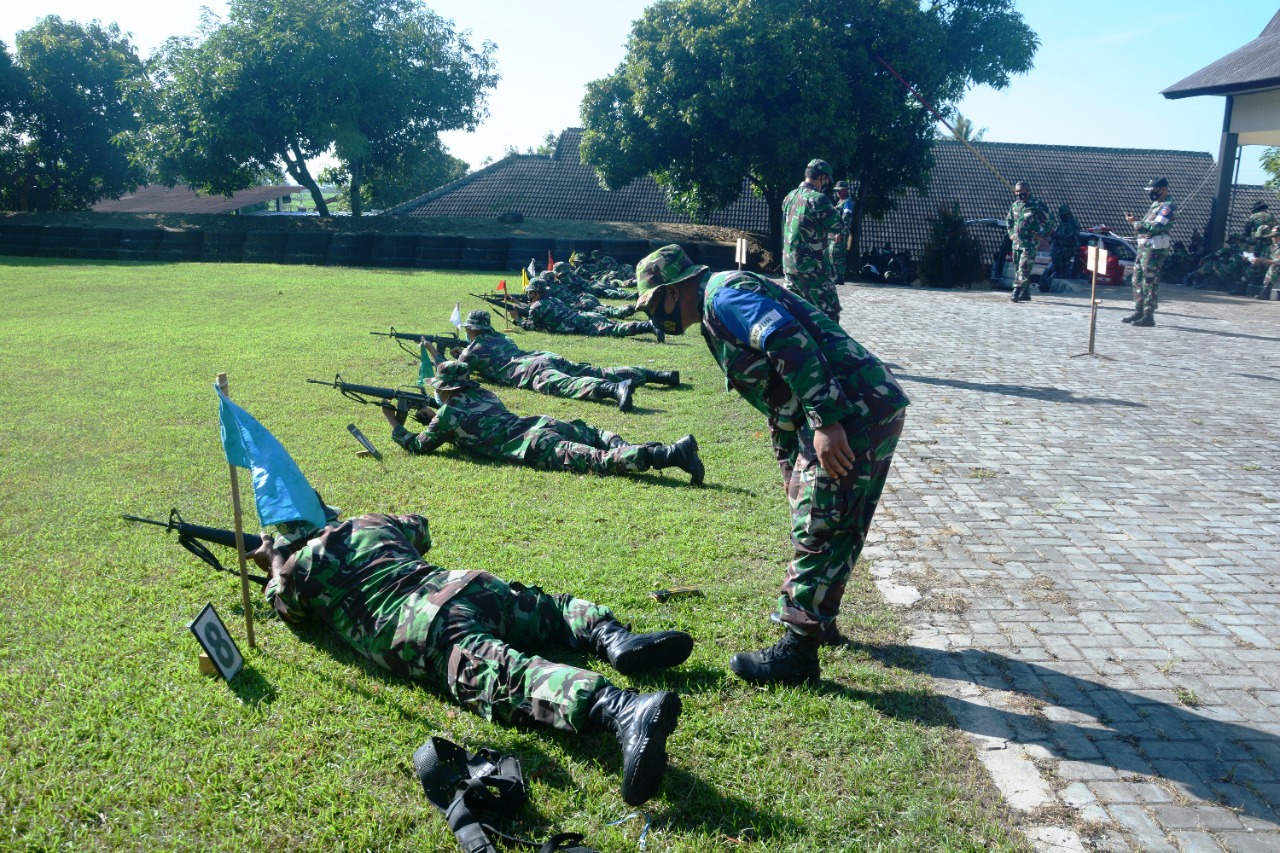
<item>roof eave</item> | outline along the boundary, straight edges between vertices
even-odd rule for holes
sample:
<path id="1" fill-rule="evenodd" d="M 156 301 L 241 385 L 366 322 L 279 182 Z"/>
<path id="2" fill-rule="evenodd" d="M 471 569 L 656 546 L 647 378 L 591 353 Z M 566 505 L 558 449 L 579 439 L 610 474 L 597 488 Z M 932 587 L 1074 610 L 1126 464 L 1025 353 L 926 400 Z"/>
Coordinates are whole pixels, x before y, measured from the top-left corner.
<path id="1" fill-rule="evenodd" d="M 1167 99 L 1178 99 L 1197 96 L 1225 96 L 1245 94 L 1271 89 L 1280 88 L 1280 76 L 1259 80 L 1254 80 L 1243 83 L 1227 84 L 1180 89 L 1173 87 L 1164 90 L 1160 93 Z"/>

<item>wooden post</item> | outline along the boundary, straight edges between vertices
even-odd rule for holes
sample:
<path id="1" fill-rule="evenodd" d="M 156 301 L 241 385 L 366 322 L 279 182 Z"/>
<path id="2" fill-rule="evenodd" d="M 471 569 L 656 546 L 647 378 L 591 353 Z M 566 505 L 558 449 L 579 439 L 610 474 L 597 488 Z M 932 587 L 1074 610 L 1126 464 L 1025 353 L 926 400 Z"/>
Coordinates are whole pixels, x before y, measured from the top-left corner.
<path id="1" fill-rule="evenodd" d="M 245 551 L 242 522 L 242 511 L 236 466 L 229 464 L 230 479 L 234 518 L 235 541 L 239 562 L 243 606 L 245 613 L 247 641 L 250 648 L 256 648 L 252 610 L 247 569 L 247 560 Z M 227 374 L 221 371 L 215 379 L 221 392 L 229 398 L 229 388 Z"/>

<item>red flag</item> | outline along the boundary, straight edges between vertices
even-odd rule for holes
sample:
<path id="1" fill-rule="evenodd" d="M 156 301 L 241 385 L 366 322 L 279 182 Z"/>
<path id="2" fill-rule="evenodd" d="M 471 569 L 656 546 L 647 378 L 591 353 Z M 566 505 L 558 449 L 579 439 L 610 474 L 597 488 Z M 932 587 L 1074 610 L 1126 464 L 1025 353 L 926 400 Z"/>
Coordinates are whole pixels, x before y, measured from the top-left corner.
<path id="1" fill-rule="evenodd" d="M 551 251 L 549 249 L 548 254 L 548 260 L 546 269 L 551 270 L 554 265 L 554 263 Z"/>
<path id="2" fill-rule="evenodd" d="M 506 292 L 507 290 L 507 286 L 505 280 L 499 280 L 497 285 L 496 290 Z"/>

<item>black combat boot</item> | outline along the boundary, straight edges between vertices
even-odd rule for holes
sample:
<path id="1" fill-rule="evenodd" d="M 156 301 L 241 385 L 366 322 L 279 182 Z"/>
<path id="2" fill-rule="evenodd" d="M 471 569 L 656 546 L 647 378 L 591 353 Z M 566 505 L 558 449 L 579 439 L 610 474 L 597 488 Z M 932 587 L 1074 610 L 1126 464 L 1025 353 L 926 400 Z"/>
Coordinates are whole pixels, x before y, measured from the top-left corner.
<path id="1" fill-rule="evenodd" d="M 1146 311 L 1138 318 L 1132 321 L 1132 327 L 1151 327 L 1155 326 L 1153 315 L 1152 311 Z"/>
<path id="2" fill-rule="evenodd" d="M 1123 323 L 1133 323 L 1138 320 L 1143 316 L 1143 309 L 1140 307 L 1135 307 L 1134 311 L 1131 315 L 1121 318 Z"/>
<path id="3" fill-rule="evenodd" d="M 658 343 L 664 343 L 665 339 L 665 334 L 661 327 L 652 321 L 648 321 L 648 326 L 655 336 Z"/>
<path id="4" fill-rule="evenodd" d="M 820 667 L 818 657 L 819 638 L 818 634 L 806 635 L 788 629 L 781 640 L 774 645 L 756 652 L 736 653 L 730 660 L 730 669 L 741 678 L 752 683 L 813 683 L 820 679 Z"/>
<path id="5" fill-rule="evenodd" d="M 673 370 L 669 371 L 653 371 L 653 381 L 660 384 L 664 384 L 672 387 L 676 387 L 680 385 L 680 374 L 678 370 Z"/>
<path id="6" fill-rule="evenodd" d="M 1256 294 L 1255 298 L 1259 300 L 1269 300 L 1271 294 L 1272 288 L 1271 284 L 1267 284 Z"/>
<path id="7" fill-rule="evenodd" d="M 601 399 L 612 399 L 617 401 L 620 412 L 628 412 L 633 409 L 631 380 L 626 380 L 620 383 L 602 382 L 597 391 Z"/>
<path id="8" fill-rule="evenodd" d="M 680 697 L 670 690 L 641 695 L 633 690 L 625 691 L 611 685 L 602 688 L 592 696 L 589 718 L 593 724 L 616 735 L 622 750 L 622 777 L 621 792 L 625 802 L 634 806 L 644 803 L 656 794 L 661 784 L 667 761 L 665 741 L 675 727 L 682 708 Z"/>
<path id="9" fill-rule="evenodd" d="M 647 670 L 671 668 L 683 663 L 690 655 L 693 645 L 692 636 L 680 631 L 665 631 L 643 634 L 635 634 L 616 621 L 610 620 L 597 624 L 590 635 L 590 642 L 593 649 L 608 660 L 617 671 L 625 675 L 630 675 Z"/>
<path id="10" fill-rule="evenodd" d="M 659 469 L 678 467 L 691 475 L 693 485 L 702 486 L 706 469 L 698 455 L 698 448 L 696 440 L 693 435 L 687 435 L 673 444 L 654 447 L 652 453 L 652 468 Z"/>

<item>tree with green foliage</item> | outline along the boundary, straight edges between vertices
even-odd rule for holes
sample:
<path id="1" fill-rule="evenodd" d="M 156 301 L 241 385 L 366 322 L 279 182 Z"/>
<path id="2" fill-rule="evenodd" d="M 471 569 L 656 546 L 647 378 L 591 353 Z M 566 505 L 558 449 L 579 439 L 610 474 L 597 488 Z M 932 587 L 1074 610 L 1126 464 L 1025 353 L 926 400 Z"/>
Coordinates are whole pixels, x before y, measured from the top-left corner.
<path id="1" fill-rule="evenodd" d="M 982 244 L 969 233 L 963 217 L 955 204 L 949 205 L 939 205 L 934 218 L 929 224 L 929 234 L 925 244 L 919 270 L 921 279 L 926 285 L 936 287 L 964 287 L 983 279 Z"/>
<path id="2" fill-rule="evenodd" d="M 1265 182 L 1265 186 L 1280 193 L 1280 147 L 1267 147 L 1260 158 L 1260 164 L 1270 177 Z"/>
<path id="3" fill-rule="evenodd" d="M 949 111 L 971 85 L 1007 86 L 1011 74 L 1029 71 L 1038 40 L 1009 0 L 936 0 L 923 6 L 914 0 L 658 0 L 633 26 L 624 60 L 612 75 L 590 83 L 582 105 L 582 161 L 596 169 L 604 185 L 613 189 L 649 173 L 665 188 L 674 207 L 699 218 L 738 199 L 745 182 L 768 203 L 772 241 L 780 241 L 782 197 L 801 180 L 804 164 L 816 156 L 827 160 L 853 185 L 854 211 L 852 237 L 856 254 L 863 217 L 883 218 L 907 188 L 924 189 L 931 164 L 934 120 L 877 59 L 886 59 L 938 108 Z"/>
<path id="4" fill-rule="evenodd" d="M 485 93 L 496 84 L 491 42 L 473 50 L 465 34 L 415 0 L 231 0 L 226 21 L 206 13 L 198 39 L 170 39 L 153 60 L 152 75 L 157 95 L 152 142 L 166 183 L 182 182 L 208 192 L 230 193 L 253 185 L 263 174 L 283 169 L 310 192 L 322 216 L 329 212 L 306 161 L 332 152 L 348 175 L 352 213 L 360 215 L 367 176 L 403 163 L 428 160 L 442 130 L 473 129 L 487 114 Z"/>
<path id="5" fill-rule="evenodd" d="M 430 145 L 401 152 L 388 162 L 374 162 L 365 168 L 359 203 L 362 208 L 386 209 L 408 201 L 434 189 L 461 178 L 467 174 L 468 166 L 466 162 L 447 153 L 438 140 L 433 140 Z M 346 167 L 339 165 L 323 170 L 319 176 L 321 183 L 334 184 L 343 189 L 337 209 L 353 210 L 351 175 Z"/>
<path id="6" fill-rule="evenodd" d="M 16 60 L 0 49 L 0 187 L 0 209 L 42 211 L 84 209 L 100 199 L 116 197 L 134 188 L 146 177 L 133 148 L 141 123 L 138 115 L 139 99 L 145 91 L 143 66 L 128 38 L 115 24 L 105 26 L 96 20 L 86 25 L 49 15 L 16 37 Z"/>

